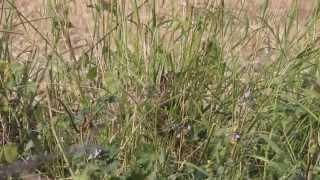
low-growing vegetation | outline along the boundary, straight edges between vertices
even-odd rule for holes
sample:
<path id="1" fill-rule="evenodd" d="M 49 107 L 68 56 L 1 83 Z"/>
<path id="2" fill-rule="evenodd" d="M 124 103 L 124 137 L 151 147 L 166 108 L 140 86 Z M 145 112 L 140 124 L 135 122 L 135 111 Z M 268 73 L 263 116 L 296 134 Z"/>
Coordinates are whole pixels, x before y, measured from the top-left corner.
<path id="1" fill-rule="evenodd" d="M 255 17 L 248 10 L 246 0 L 232 7 L 223 0 L 191 2 L 165 1 L 146 0 L 142 1 L 81 1 L 51 0 L 43 1 L 38 12 L 42 17 L 35 18 L 21 7 L 23 1 L 3 0 L 0 4 L 0 139 L 1 146 L 0 161 L 0 179 L 138 179 L 294 179 L 318 179 L 320 175 L 320 41 L 319 30 L 320 6 L 319 1 L 314 1 L 312 8 L 301 16 L 301 4 L 305 1 L 292 1 L 287 10 L 279 14 L 270 5 L 271 1 L 267 0 L 255 7 Z M 87 11 L 74 11 L 81 6 Z"/>

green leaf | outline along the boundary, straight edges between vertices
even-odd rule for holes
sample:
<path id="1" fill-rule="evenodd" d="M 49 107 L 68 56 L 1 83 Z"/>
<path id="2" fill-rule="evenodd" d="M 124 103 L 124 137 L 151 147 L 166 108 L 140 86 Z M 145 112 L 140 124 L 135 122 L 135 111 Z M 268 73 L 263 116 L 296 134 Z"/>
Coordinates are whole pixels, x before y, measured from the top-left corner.
<path id="1" fill-rule="evenodd" d="M 80 57 L 79 62 L 79 66 L 82 67 L 87 67 L 88 66 L 90 62 L 89 57 L 87 53 L 84 54 L 84 55 Z"/>
<path id="2" fill-rule="evenodd" d="M 8 63 L 0 62 L 0 72 L 1 74 L 5 74 L 8 73 L 9 68 L 9 64 Z"/>
<path id="3" fill-rule="evenodd" d="M 96 171 L 99 170 L 99 167 L 93 164 L 88 164 L 83 171 L 82 173 L 81 171 L 81 174 L 74 176 L 73 179 L 78 180 L 89 180 L 91 179 L 91 175 Z"/>
<path id="4" fill-rule="evenodd" d="M 36 82 L 30 82 L 26 85 L 26 89 L 27 93 L 35 93 L 37 90 L 37 86 Z"/>
<path id="5" fill-rule="evenodd" d="M 320 93 L 313 89 L 305 89 L 304 91 L 304 95 L 307 97 L 311 98 L 315 98 L 316 99 L 320 97 Z"/>
<path id="6" fill-rule="evenodd" d="M 148 175 L 142 174 L 144 173 L 134 172 L 133 174 L 128 177 L 127 176 L 127 180 L 145 180 L 147 176 Z"/>
<path id="7" fill-rule="evenodd" d="M 93 67 L 91 67 L 88 72 L 87 74 L 87 78 L 91 80 L 94 80 L 97 76 L 97 67 L 95 66 Z"/>
<path id="8" fill-rule="evenodd" d="M 166 160 L 166 153 L 164 149 L 161 149 L 161 151 L 159 157 L 159 162 L 161 165 L 165 165 L 164 164 Z"/>
<path id="9" fill-rule="evenodd" d="M 17 160 L 18 156 L 18 149 L 16 145 L 14 144 L 8 144 L 4 146 L 3 149 L 3 154 L 5 159 L 8 163 L 12 163 Z"/>
<path id="10" fill-rule="evenodd" d="M 270 138 L 270 137 L 266 135 L 260 134 L 259 136 L 267 142 L 274 152 L 275 152 L 280 155 L 286 154 L 285 153 L 281 148 L 282 147 L 280 147 L 271 139 Z"/>
<path id="11" fill-rule="evenodd" d="M 203 169 L 200 167 L 190 162 L 185 162 L 185 165 L 196 170 L 204 175 L 208 177 L 210 177 L 208 173 L 209 172 L 207 172 Z"/>
<path id="12" fill-rule="evenodd" d="M 0 75 L 3 80 L 8 81 L 8 80 L 11 76 L 10 71 L 10 67 L 8 63 L 0 62 Z"/>
<path id="13" fill-rule="evenodd" d="M 17 77 L 21 77 L 24 72 L 24 70 L 25 66 L 23 64 L 19 63 L 12 63 L 10 66 L 12 73 L 13 74 Z"/>
<path id="14" fill-rule="evenodd" d="M 104 84 L 109 91 L 113 94 L 117 93 L 119 91 L 120 87 L 120 82 L 116 77 L 114 74 L 109 72 L 110 73 L 106 73 L 105 75 L 105 79 Z"/>
<path id="15" fill-rule="evenodd" d="M 74 176 L 73 179 L 78 180 L 90 180 L 90 176 L 88 174 L 84 173 L 82 173 L 82 174 Z"/>
<path id="16" fill-rule="evenodd" d="M 260 160 L 268 164 L 268 166 L 270 166 L 279 171 L 279 172 L 284 171 L 288 169 L 287 165 L 286 167 L 282 162 L 282 164 L 278 162 L 276 162 L 269 160 L 264 157 L 253 155 L 254 156 L 250 156 L 256 159 Z"/>
<path id="17" fill-rule="evenodd" d="M 0 97 L 0 112 L 9 112 L 10 108 L 9 102 L 8 101 L 5 97 L 1 96 Z"/>

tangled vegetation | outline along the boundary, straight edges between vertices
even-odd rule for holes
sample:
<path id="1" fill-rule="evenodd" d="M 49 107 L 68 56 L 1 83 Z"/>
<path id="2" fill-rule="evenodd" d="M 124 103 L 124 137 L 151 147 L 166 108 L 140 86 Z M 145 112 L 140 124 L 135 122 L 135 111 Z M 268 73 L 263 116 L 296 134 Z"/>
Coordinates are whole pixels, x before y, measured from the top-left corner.
<path id="1" fill-rule="evenodd" d="M 308 17 L 302 21 L 299 17 L 298 1 L 294 1 L 288 11 L 278 19 L 272 14 L 267 0 L 257 10 L 258 17 L 250 17 L 244 8 L 235 9 L 227 6 L 223 1 L 207 1 L 201 6 L 187 4 L 182 7 L 175 7 L 172 2 L 172 9 L 162 9 L 161 3 L 154 0 L 136 1 L 87 1 L 85 7 L 89 13 L 87 23 L 91 25 L 87 35 L 80 33 L 80 38 L 89 37 L 77 45 L 72 34 L 82 23 L 74 23 L 75 17 L 71 17 L 72 11 L 80 1 L 48 0 L 41 7 L 43 18 L 32 19 L 19 8 L 16 0 L 5 0 L 0 3 L 0 130 L 1 140 L 0 179 L 26 179 L 31 177 L 46 179 L 274 179 L 316 179 L 320 177 L 320 98 L 319 1 L 315 1 Z M 47 25 L 38 25 L 43 21 Z M 32 41 L 32 35 L 38 37 Z"/>

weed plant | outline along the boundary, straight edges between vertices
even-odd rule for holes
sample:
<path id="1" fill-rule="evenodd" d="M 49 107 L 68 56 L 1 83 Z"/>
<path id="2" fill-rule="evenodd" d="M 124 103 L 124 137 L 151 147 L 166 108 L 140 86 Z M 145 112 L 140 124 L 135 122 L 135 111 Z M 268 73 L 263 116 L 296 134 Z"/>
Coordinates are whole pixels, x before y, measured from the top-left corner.
<path id="1" fill-rule="evenodd" d="M 289 11 L 279 20 L 273 16 L 267 0 L 257 11 L 258 17 L 249 17 L 243 3 L 239 9 L 233 9 L 227 6 L 224 1 L 207 1 L 206 6 L 200 7 L 187 4 L 180 8 L 172 1 L 172 8 L 166 10 L 168 15 L 160 17 L 161 3 L 155 0 L 135 1 L 90 1 L 86 6 L 89 13 L 90 37 L 83 46 L 75 46 L 72 35 L 75 25 L 71 20 L 72 9 L 83 1 L 47 0 L 41 7 L 46 16 L 41 19 L 31 19 L 19 9 L 15 0 L 3 0 L 0 4 L 0 90 L 1 154 L 0 179 L 25 178 L 33 176 L 52 179 L 206 179 L 320 179 L 320 99 L 319 1 L 315 1 L 309 17 L 302 21 L 299 18 L 298 4 L 304 1 L 293 1 Z M 22 50 L 23 43 L 14 44 L 21 35 L 40 38 Z M 36 23 L 45 20 L 47 27 L 41 27 Z"/>

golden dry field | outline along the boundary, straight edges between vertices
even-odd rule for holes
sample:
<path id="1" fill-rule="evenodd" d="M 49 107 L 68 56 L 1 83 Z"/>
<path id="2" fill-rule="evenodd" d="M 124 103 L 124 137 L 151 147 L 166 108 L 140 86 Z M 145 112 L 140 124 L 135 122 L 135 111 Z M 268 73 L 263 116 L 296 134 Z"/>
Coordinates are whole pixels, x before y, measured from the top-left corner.
<path id="1" fill-rule="evenodd" d="M 150 47 L 150 35 L 146 27 L 152 23 L 152 2 L 139 0 L 135 1 L 114 1 L 110 0 L 88 1 L 84 0 L 72 1 L 51 1 L 35 0 L 31 1 L 25 0 L 18 0 L 16 3 L 16 9 L 21 15 L 14 18 L 14 28 L 10 34 L 14 51 L 13 56 L 22 56 L 26 60 L 30 56 L 28 52 L 34 52 L 39 53 L 40 57 L 47 53 L 52 44 L 48 43 L 53 41 L 52 30 L 56 24 L 52 23 L 53 17 L 67 22 L 68 26 L 63 30 L 62 37 L 58 40 L 57 51 L 64 56 L 73 59 L 77 59 L 81 56 L 82 52 L 93 49 L 97 55 L 102 50 L 101 42 L 106 40 L 105 36 L 112 37 L 116 26 L 111 6 L 116 7 L 123 15 L 128 33 L 127 45 L 132 50 L 137 44 L 147 60 Z M 249 56 L 258 56 L 255 60 L 265 56 L 260 49 L 266 46 L 272 47 L 276 38 L 265 31 L 261 29 L 262 23 L 261 19 L 265 1 L 246 0 L 242 1 L 224 0 L 226 1 L 210 0 L 199 0 L 189 1 L 185 0 L 173 1 L 161 0 L 156 2 L 155 9 L 156 20 L 159 24 L 167 22 L 175 19 L 187 21 L 187 19 L 200 17 L 204 15 L 211 9 L 218 9 L 224 6 L 224 11 L 228 17 L 230 15 L 235 15 L 241 18 L 233 31 L 238 35 L 245 32 L 246 25 L 244 21 L 247 17 L 250 22 L 248 32 L 250 36 L 250 42 L 240 45 L 238 50 L 243 59 L 248 59 Z M 299 1 L 287 0 L 269 0 L 265 16 L 268 17 L 268 25 L 273 28 L 283 29 L 288 19 L 286 15 L 292 7 L 297 6 L 297 19 L 294 31 L 291 35 L 296 36 L 304 32 L 303 28 L 307 19 L 311 16 L 312 8 L 314 4 L 312 0 Z M 170 50 L 175 48 L 177 42 L 172 42 L 172 37 L 179 36 L 179 32 L 165 26 L 159 27 L 159 32 L 166 46 Z M 102 12 L 97 13 L 93 8 L 101 4 Z M 235 41 L 240 38 L 238 36 L 230 37 L 224 41 Z M 109 38 L 108 40 L 113 48 L 114 42 Z M 261 62 L 254 62 L 260 66 Z M 140 6 L 135 11 L 136 6 Z"/>

